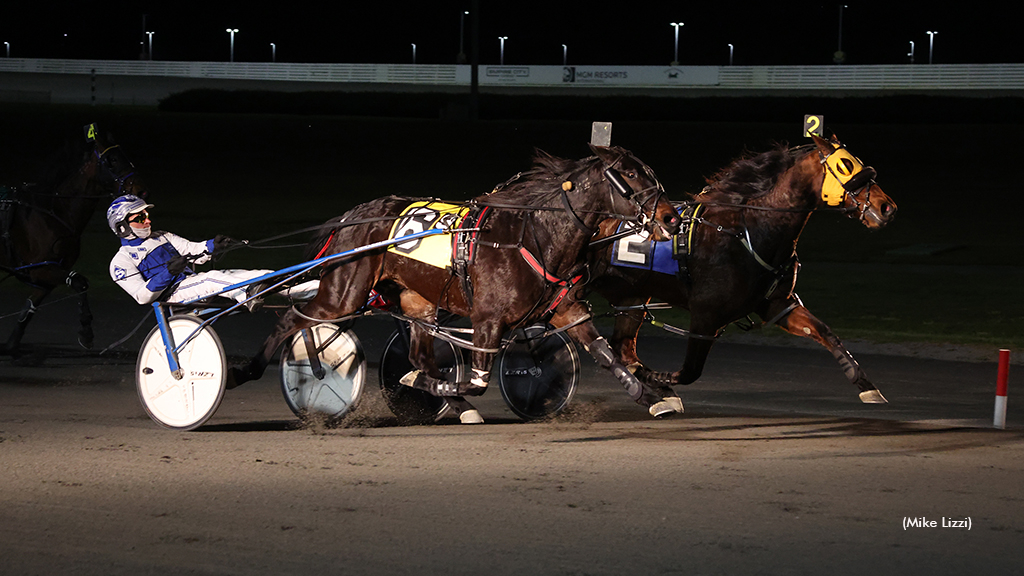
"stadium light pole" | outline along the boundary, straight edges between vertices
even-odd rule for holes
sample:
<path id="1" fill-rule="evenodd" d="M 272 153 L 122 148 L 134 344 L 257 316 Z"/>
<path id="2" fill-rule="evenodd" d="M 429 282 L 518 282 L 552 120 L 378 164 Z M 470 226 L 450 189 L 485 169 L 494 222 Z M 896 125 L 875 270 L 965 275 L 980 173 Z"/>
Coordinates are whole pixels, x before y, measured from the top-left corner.
<path id="1" fill-rule="evenodd" d="M 240 30 L 236 29 L 229 28 L 225 30 L 230 34 L 230 62 L 234 62 L 234 36 Z"/>
<path id="2" fill-rule="evenodd" d="M 915 49 L 915 45 L 914 41 L 909 41 L 910 46 L 910 50 L 908 54 L 910 61 L 911 65 L 912 64 L 914 63 Z"/>
<path id="3" fill-rule="evenodd" d="M 929 64 L 932 64 L 933 60 L 933 52 L 934 36 L 939 32 L 935 31 L 928 31 L 926 32 L 929 36 Z"/>
<path id="4" fill-rule="evenodd" d="M 148 50 L 149 60 L 153 60 L 153 34 L 156 32 L 148 31 L 146 33 L 148 37 Z"/>
<path id="5" fill-rule="evenodd" d="M 416 45 L 415 43 L 411 43 L 412 51 L 412 64 L 416 64 Z"/>
<path id="6" fill-rule="evenodd" d="M 4 43 L 6 51 L 6 57 L 9 58 L 10 58 L 10 43 L 6 41 Z"/>
<path id="7" fill-rule="evenodd" d="M 842 42 L 843 20 L 843 10 L 849 6 L 840 4 L 839 8 L 839 17 L 838 40 L 837 51 L 842 53 Z"/>
<path id="8" fill-rule="evenodd" d="M 670 25 L 674 27 L 674 55 L 672 63 L 669 65 L 674 66 L 679 66 L 678 57 L 678 52 L 679 30 L 685 23 L 670 23 Z"/>
<path id="9" fill-rule="evenodd" d="M 729 65 L 732 66 L 733 64 L 734 45 L 730 43 L 729 45 L 728 43 L 729 51 Z"/>
<path id="10" fill-rule="evenodd" d="M 563 52 L 563 66 L 567 66 L 567 46 L 566 44 L 562 44 Z"/>
<path id="11" fill-rule="evenodd" d="M 507 37 L 501 36 L 503 37 L 499 37 L 500 45 L 500 57 L 499 64 L 503 66 L 504 52 L 504 44 L 508 37 Z"/>
<path id="12" fill-rule="evenodd" d="M 272 62 L 276 62 L 276 44 L 274 43 L 270 43 L 271 50 L 272 54 Z"/>
<path id="13" fill-rule="evenodd" d="M 464 50 L 464 17 L 470 13 L 467 11 L 462 11 L 460 14 L 460 29 L 459 48 L 459 52 L 457 56 L 457 63 L 462 64 L 466 63 L 467 59 Z"/>
<path id="14" fill-rule="evenodd" d="M 845 61 L 845 54 L 842 49 L 843 14 L 844 9 L 849 5 L 839 4 L 839 15 L 838 38 L 837 50 L 833 56 L 833 62 L 836 64 L 843 64 Z"/>

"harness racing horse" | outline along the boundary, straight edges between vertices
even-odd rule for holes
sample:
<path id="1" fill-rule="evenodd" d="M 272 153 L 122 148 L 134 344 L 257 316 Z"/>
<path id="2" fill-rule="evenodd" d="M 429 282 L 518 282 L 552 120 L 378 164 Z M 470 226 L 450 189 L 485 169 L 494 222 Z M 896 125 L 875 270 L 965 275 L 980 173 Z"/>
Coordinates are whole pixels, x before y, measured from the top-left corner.
<path id="1" fill-rule="evenodd" d="M 419 254 L 421 240 L 381 249 L 360 258 L 330 265 L 322 273 L 316 298 L 284 314 L 262 348 L 245 369 L 234 368 L 229 374 L 229 388 L 261 375 L 278 347 L 289 335 L 319 322 L 346 317 L 365 307 L 372 288 L 399 304 L 402 312 L 414 322 L 409 361 L 416 368 L 402 378 L 402 384 L 446 399 L 464 423 L 483 421 L 463 397 L 485 392 L 493 359 L 507 330 L 545 318 L 584 345 L 602 366 L 612 371 L 634 400 L 658 415 L 673 411 L 616 361 L 610 347 L 591 324 L 589 304 L 565 297 L 577 283 L 587 280 L 587 247 L 600 222 L 608 218 L 638 222 L 656 238 L 667 239 L 678 229 L 679 218 L 651 169 L 623 148 L 591 146 L 595 156 L 579 160 L 558 159 L 538 150 L 532 171 L 521 173 L 488 194 L 461 205 L 444 204 L 435 200 L 388 197 L 366 203 L 327 223 L 324 236 L 313 244 L 324 256 L 433 228 L 446 228 L 454 233 L 437 236 L 441 248 L 432 256 Z M 446 382 L 434 361 L 432 339 L 440 310 L 470 318 L 472 331 L 472 372 L 468 381 Z"/>
<path id="2" fill-rule="evenodd" d="M 14 329 L 2 350 L 15 353 L 37 308 L 56 287 L 66 283 L 78 295 L 80 328 L 79 343 L 89 349 L 93 344 L 92 317 L 87 297 L 88 279 L 72 269 L 80 254 L 82 234 L 100 200 L 128 193 L 145 197 L 146 191 L 132 164 L 110 137 L 99 133 L 95 125 L 85 126 L 85 137 L 67 143 L 54 162 L 54 167 L 43 181 L 14 188 L 3 209 L 5 213 L 0 221 L 0 270 L 31 286 L 32 290 Z"/>
<path id="3" fill-rule="evenodd" d="M 887 403 L 836 335 L 804 306 L 794 291 L 799 264 L 795 248 L 805 225 L 814 212 L 831 209 L 841 211 L 871 229 L 882 228 L 895 217 L 896 205 L 875 182 L 876 170 L 864 166 L 835 139 L 830 142 L 815 136 L 813 146 L 778 149 L 737 161 L 711 179 L 708 187 L 683 211 L 683 228 L 673 244 L 640 241 L 629 255 L 627 241 L 621 241 L 595 255 L 594 274 L 599 276 L 588 286 L 605 296 L 614 307 L 642 307 L 652 297 L 689 310 L 691 315 L 685 359 L 681 371 L 669 373 L 650 371 L 637 356 L 636 337 L 646 312 L 621 314 L 617 317 L 611 344 L 618 358 L 654 389 L 695 382 L 701 375 L 709 351 L 724 327 L 755 312 L 765 323 L 776 324 L 791 334 L 810 338 L 827 348 L 839 363 L 848 379 L 861 390 L 859 397 L 865 403 Z M 607 224 L 601 235 L 610 235 L 615 227 Z"/>

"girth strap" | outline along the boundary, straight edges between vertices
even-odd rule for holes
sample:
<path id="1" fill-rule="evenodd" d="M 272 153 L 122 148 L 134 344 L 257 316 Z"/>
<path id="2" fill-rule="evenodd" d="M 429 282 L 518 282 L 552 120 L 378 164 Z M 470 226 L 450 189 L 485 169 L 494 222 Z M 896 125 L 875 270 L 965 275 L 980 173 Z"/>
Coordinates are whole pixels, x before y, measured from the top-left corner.
<path id="1" fill-rule="evenodd" d="M 548 282 L 560 286 L 560 289 L 551 303 L 544 312 L 544 316 L 550 313 L 557 307 L 567 294 L 584 276 L 582 272 L 568 279 L 563 279 L 553 275 L 546 270 L 543 266 L 533 255 L 529 250 L 524 247 L 520 247 L 519 252 L 532 269 Z"/>
<path id="2" fill-rule="evenodd" d="M 454 274 L 459 278 L 462 290 L 468 306 L 472 309 L 473 303 L 473 288 L 469 274 L 469 267 L 474 257 L 476 240 L 485 218 L 490 208 L 489 206 L 475 206 L 459 225 L 459 229 L 453 234 L 452 269 Z"/>

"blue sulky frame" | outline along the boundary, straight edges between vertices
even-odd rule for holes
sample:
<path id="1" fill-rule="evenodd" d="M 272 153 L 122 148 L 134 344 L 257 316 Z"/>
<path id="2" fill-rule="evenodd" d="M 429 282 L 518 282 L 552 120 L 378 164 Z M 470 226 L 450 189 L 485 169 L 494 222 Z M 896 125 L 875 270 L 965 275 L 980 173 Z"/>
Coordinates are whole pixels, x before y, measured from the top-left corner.
<path id="1" fill-rule="evenodd" d="M 400 237 L 381 241 L 285 268 L 268 274 L 226 287 L 218 293 L 202 298 L 177 304 L 186 306 L 199 303 L 207 298 L 233 290 L 269 280 L 284 277 L 270 286 L 248 297 L 245 301 L 237 303 L 204 320 L 183 343 L 177 344 L 173 341 L 165 309 L 169 304 L 157 301 L 152 304 L 163 342 L 167 359 L 171 373 L 176 380 L 180 380 L 183 376 L 177 353 L 202 330 L 219 318 L 236 310 L 251 300 L 262 296 L 276 289 L 285 283 L 317 267 L 332 261 L 339 260 L 384 247 L 403 243 L 434 235 L 450 233 L 448 229 L 431 229 Z"/>

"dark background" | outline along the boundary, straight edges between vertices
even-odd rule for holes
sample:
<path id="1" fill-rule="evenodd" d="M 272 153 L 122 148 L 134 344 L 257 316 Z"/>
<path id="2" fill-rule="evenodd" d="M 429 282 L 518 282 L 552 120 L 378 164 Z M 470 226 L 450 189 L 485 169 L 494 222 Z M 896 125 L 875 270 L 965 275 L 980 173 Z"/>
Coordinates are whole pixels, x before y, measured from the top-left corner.
<path id="1" fill-rule="evenodd" d="M 12 57 L 33 58 L 138 59 L 148 43 L 145 31 L 153 31 L 153 55 L 155 60 L 228 61 L 231 48 L 227 27 L 240 29 L 235 38 L 235 60 L 239 62 L 270 62 L 270 42 L 276 43 L 278 62 L 412 63 L 412 44 L 416 43 L 418 64 L 454 64 L 459 50 L 460 13 L 471 8 L 471 0 L 414 3 L 308 2 L 268 3 L 257 9 L 250 3 L 80 0 L 76 2 L 4 2 L 0 7 L 0 40 L 12 43 Z M 494 65 L 500 61 L 498 36 L 505 36 L 505 65 L 561 65 L 563 44 L 568 45 L 568 62 L 573 65 L 667 65 L 673 58 L 674 32 L 670 22 L 684 22 L 679 35 L 679 62 L 684 65 L 727 65 L 730 43 L 734 45 L 735 65 L 829 65 L 840 43 L 840 3 L 811 1 L 779 2 L 699 2 L 675 3 L 640 1 L 626 3 L 546 2 L 530 0 L 515 2 L 479 2 L 479 63 Z M 848 64 L 899 64 L 909 62 L 910 41 L 915 42 L 916 64 L 928 63 L 929 38 L 925 31 L 936 31 L 933 56 L 935 64 L 1023 62 L 1016 19 L 1007 13 L 1007 3 L 868 2 L 848 1 L 842 11 L 842 47 Z M 466 16 L 464 46 L 469 55 L 471 20 Z"/>
<path id="2" fill-rule="evenodd" d="M 81 125 L 94 121 L 113 133 L 152 191 L 154 225 L 199 241 L 220 233 L 255 241 L 317 225 L 363 201 L 390 194 L 462 200 L 482 194 L 530 165 L 535 146 L 561 157 L 587 157 L 592 120 L 613 121 L 612 143 L 628 148 L 654 168 L 672 199 L 680 201 L 701 190 L 706 180 L 743 153 L 764 151 L 776 143 L 803 144 L 802 119 L 806 110 L 825 115 L 825 127 L 835 132 L 854 154 L 877 169 L 879 185 L 900 205 L 895 222 L 880 231 L 869 231 L 853 220 L 830 213 L 812 216 L 800 242 L 801 270 L 797 290 L 805 303 L 843 338 L 862 338 L 877 342 L 923 341 L 1003 347 L 1023 346 L 1024 239 L 1019 223 L 1024 203 L 1016 161 L 1021 157 L 1020 118 L 1009 113 L 1017 100 L 904 98 L 818 99 L 665 99 L 664 115 L 678 107 L 675 117 L 644 116 L 649 103 L 639 100 L 522 98 L 481 101 L 482 121 L 441 120 L 436 114 L 418 117 L 397 103 L 373 116 L 358 116 L 383 96 L 365 95 L 304 113 L 253 109 L 234 113 L 194 106 L 179 110 L 89 106 L 0 105 L 6 137 L 0 140 L 0 182 L 17 182 L 36 178 L 40 164 L 67 138 L 81 138 Z M 106 267 L 118 243 L 99 213 L 85 233 L 83 255 L 76 269 L 92 280 L 92 296 L 123 301 L 133 316 L 145 313 L 108 281 Z M 303 261 L 308 234 L 279 240 L 297 247 L 271 250 L 239 250 L 215 264 L 219 267 L 281 268 Z M 0 283 L 0 314 L 18 313 L 29 289 L 9 279 Z M 683 311 L 658 318 L 685 327 Z M 219 94 L 221 102 L 250 102 L 244 95 Z M 289 96 L 264 94 L 269 102 Z M 0 323 L 0 336 L 12 324 Z M 58 289 L 54 299 L 70 294 Z"/>

